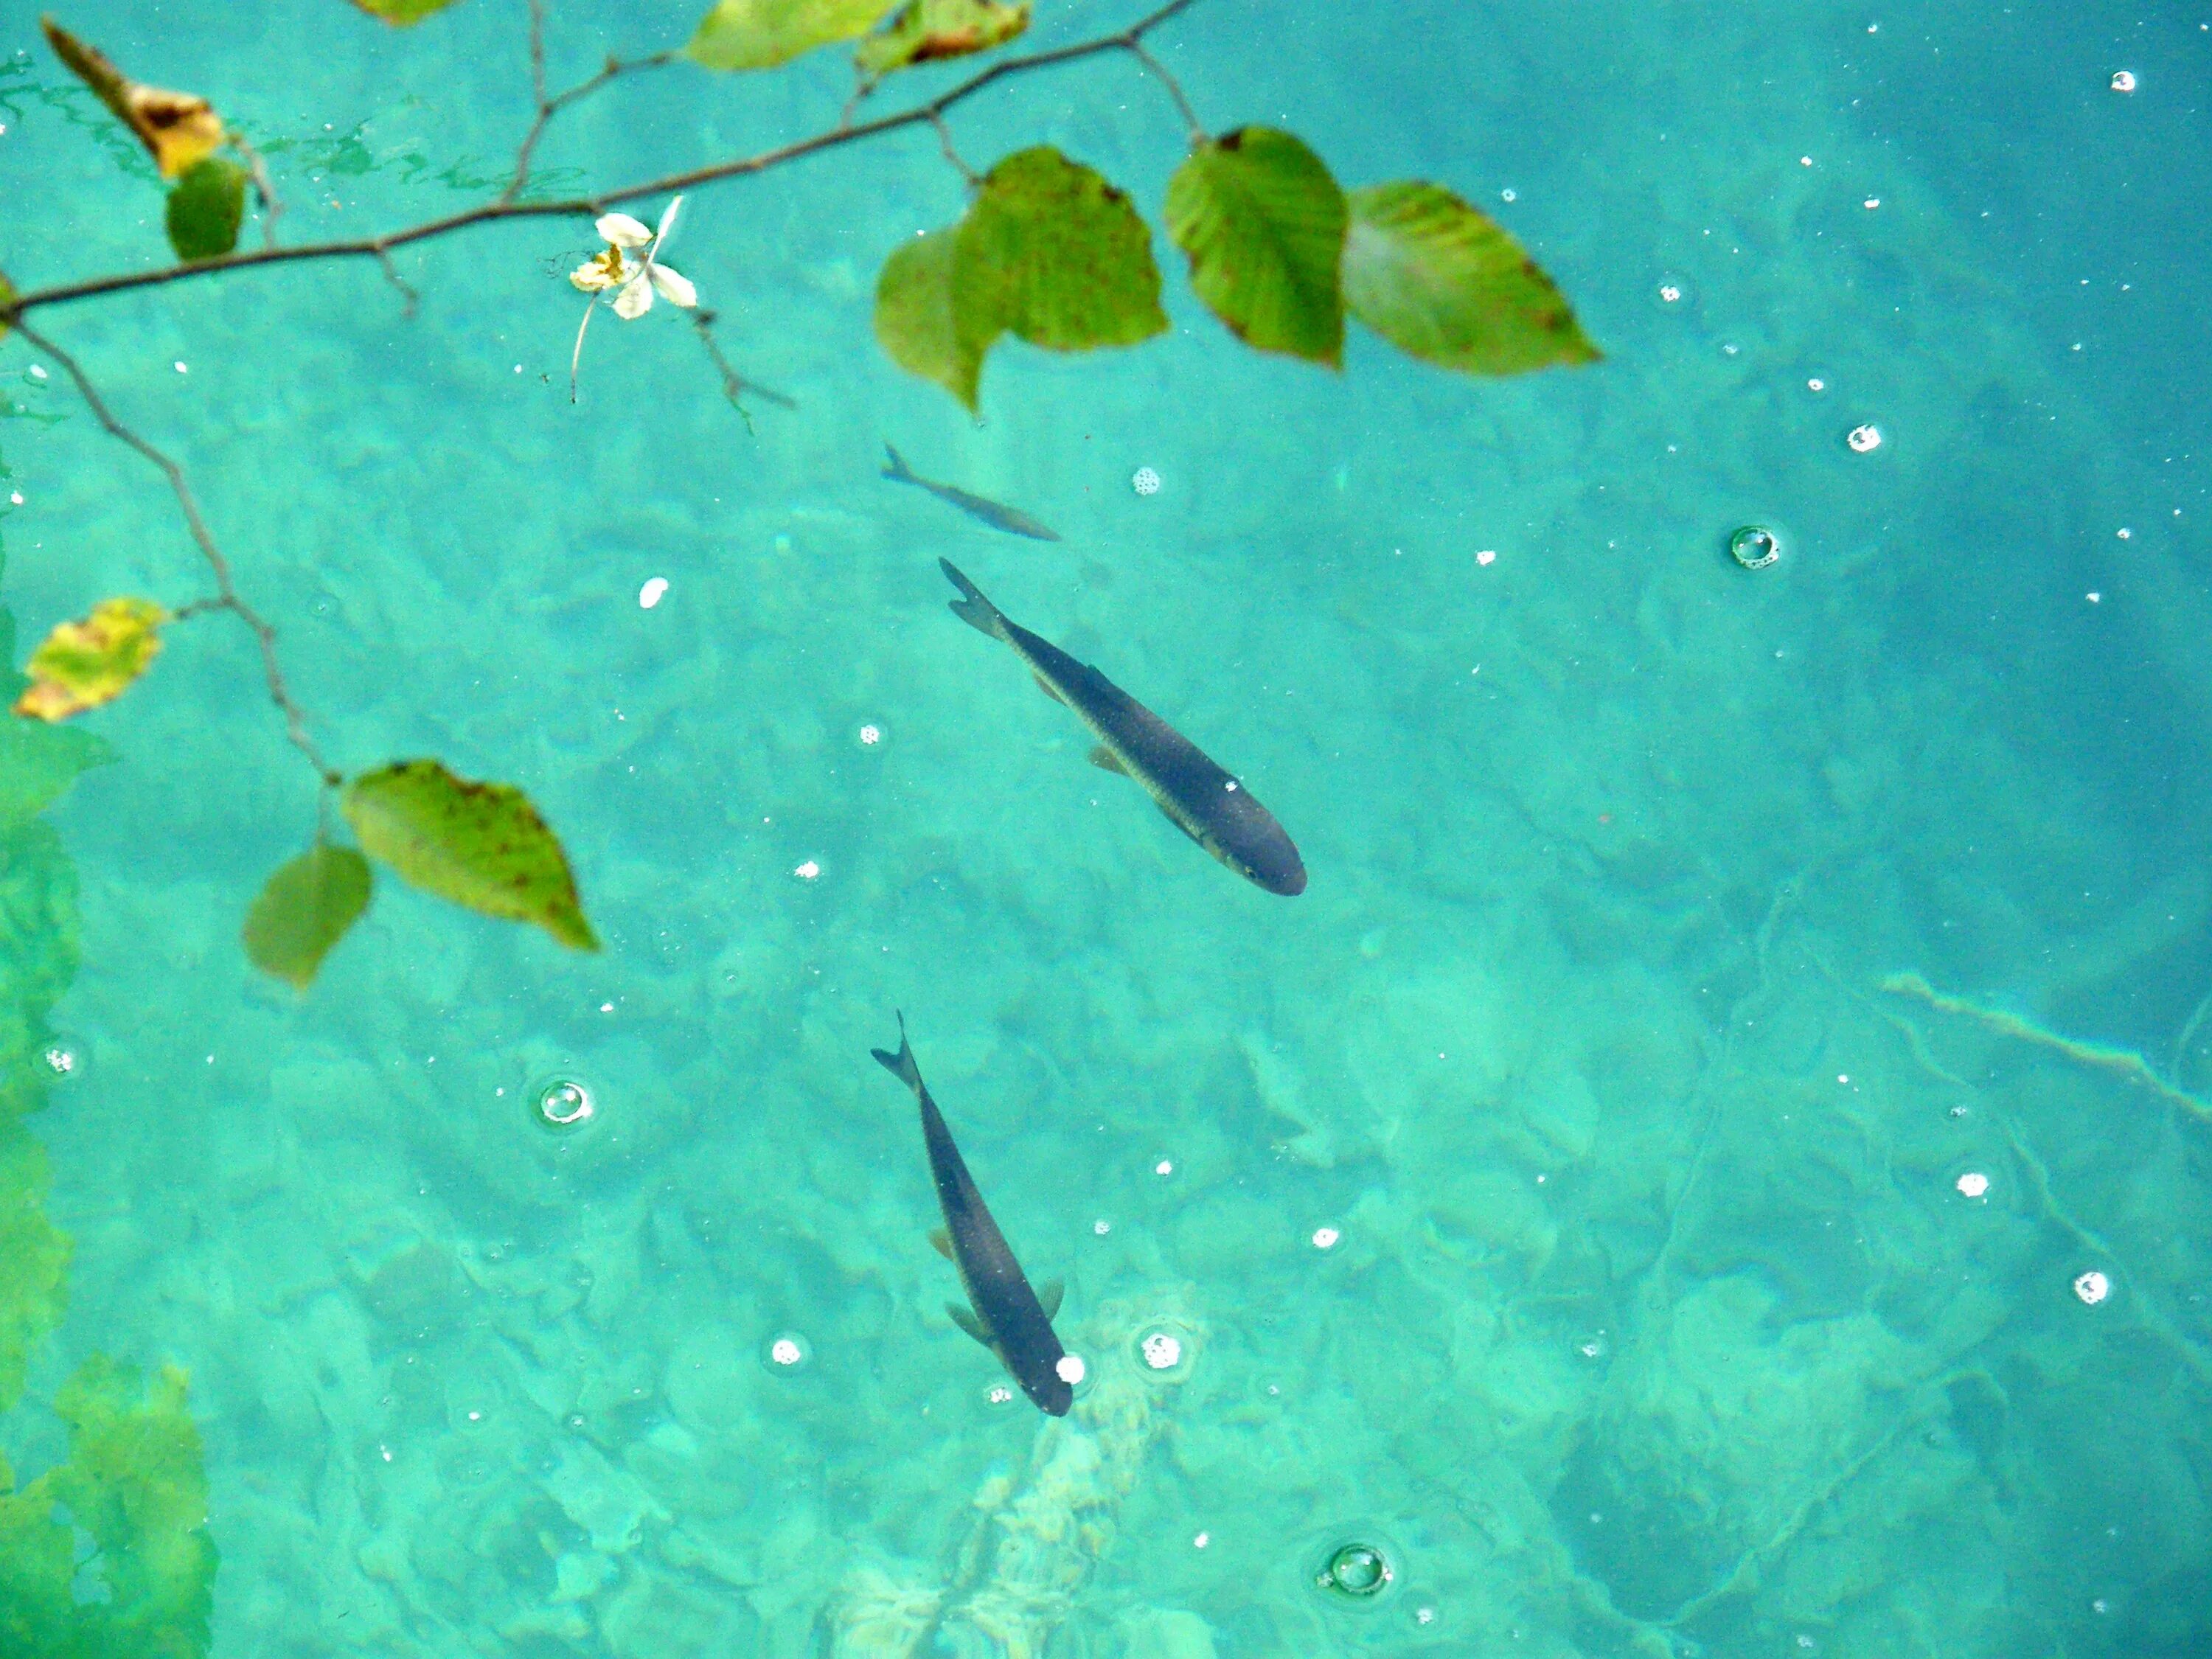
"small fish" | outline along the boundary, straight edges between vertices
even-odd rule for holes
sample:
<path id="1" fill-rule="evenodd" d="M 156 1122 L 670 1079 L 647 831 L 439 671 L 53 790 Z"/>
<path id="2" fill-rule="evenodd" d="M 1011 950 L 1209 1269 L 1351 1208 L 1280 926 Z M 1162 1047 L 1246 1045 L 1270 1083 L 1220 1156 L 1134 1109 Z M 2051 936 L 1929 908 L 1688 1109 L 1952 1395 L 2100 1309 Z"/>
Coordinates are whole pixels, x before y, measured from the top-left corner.
<path id="1" fill-rule="evenodd" d="M 964 596 L 950 608 L 969 624 L 1008 645 L 1030 669 L 1045 692 L 1072 709 L 1099 741 L 1089 757 L 1095 765 L 1129 776 L 1145 788 L 1171 822 L 1223 864 L 1269 892 L 1294 896 L 1305 890 L 1308 877 L 1296 847 L 1271 813 L 1243 785 L 1165 722 L 1092 668 L 1006 617 L 950 561 L 939 560 L 941 568 Z"/>
<path id="2" fill-rule="evenodd" d="M 1073 1402 L 1071 1376 L 1080 1377 L 1078 1364 L 1068 1359 L 1051 1325 L 1061 1302 L 1061 1286 L 1054 1282 L 1034 1292 L 977 1189 L 912 1056 L 900 1015 L 901 1048 L 896 1055 L 874 1048 L 872 1055 L 913 1091 L 919 1104 L 925 1141 L 945 1225 L 931 1241 L 956 1267 L 973 1310 L 949 1302 L 945 1310 L 962 1328 L 995 1354 L 1032 1401 L 1049 1415 L 1065 1416 Z"/>
<path id="3" fill-rule="evenodd" d="M 896 450 L 886 442 L 884 447 L 889 464 L 882 471 L 882 477 L 896 482 L 915 484 L 987 525 L 1006 532 L 1044 541 L 1058 541 L 1062 539 L 1055 532 L 1021 511 L 945 483 L 927 480 L 911 471 Z"/>

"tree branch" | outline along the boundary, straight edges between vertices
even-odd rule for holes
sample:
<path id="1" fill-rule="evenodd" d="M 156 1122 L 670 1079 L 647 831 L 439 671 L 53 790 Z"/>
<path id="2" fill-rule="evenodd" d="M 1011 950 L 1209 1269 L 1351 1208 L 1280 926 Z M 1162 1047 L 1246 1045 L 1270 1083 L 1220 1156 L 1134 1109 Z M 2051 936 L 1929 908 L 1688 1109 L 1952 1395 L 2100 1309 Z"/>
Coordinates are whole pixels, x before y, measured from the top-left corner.
<path id="1" fill-rule="evenodd" d="M 18 320 L 14 326 L 28 343 L 60 363 L 104 429 L 161 471 L 174 492 L 191 536 L 216 577 L 218 598 L 185 606 L 179 616 L 220 609 L 234 612 L 257 637 L 270 698 L 284 714 L 289 740 L 306 757 L 322 782 L 334 788 L 344 780 L 323 757 L 307 729 L 305 713 L 291 697 L 276 653 L 275 629 L 236 592 L 229 563 L 213 538 L 182 471 L 175 461 L 124 423 L 114 414 L 77 361 L 44 335 Z"/>
<path id="2" fill-rule="evenodd" d="M 1187 126 L 1194 149 L 1202 147 L 1207 141 L 1208 136 L 1178 81 L 1143 45 L 1140 37 L 1129 40 L 1126 48 L 1167 90 Z"/>
<path id="3" fill-rule="evenodd" d="M 1196 0 L 1168 0 L 1125 30 L 1074 44 L 999 61 L 924 103 L 873 120 L 835 128 L 753 155 L 713 163 L 585 198 L 537 202 L 514 200 L 518 182 L 499 198 L 437 219 L 373 237 L 246 252 L 203 261 L 52 285 L 21 293 L 0 311 L 0 321 L 16 325 L 28 312 L 111 294 L 201 279 L 222 273 L 276 264 L 349 258 L 380 258 L 396 248 L 451 234 L 480 224 L 512 219 L 596 217 L 611 207 L 756 174 L 904 128 L 937 122 L 951 108 L 1003 80 L 1115 52 L 1134 52 L 1146 35 L 1189 8 Z M 599 74 L 547 101 L 525 143 L 522 163 L 553 114 L 625 73 L 674 61 L 675 52 L 627 63 L 611 61 Z"/>

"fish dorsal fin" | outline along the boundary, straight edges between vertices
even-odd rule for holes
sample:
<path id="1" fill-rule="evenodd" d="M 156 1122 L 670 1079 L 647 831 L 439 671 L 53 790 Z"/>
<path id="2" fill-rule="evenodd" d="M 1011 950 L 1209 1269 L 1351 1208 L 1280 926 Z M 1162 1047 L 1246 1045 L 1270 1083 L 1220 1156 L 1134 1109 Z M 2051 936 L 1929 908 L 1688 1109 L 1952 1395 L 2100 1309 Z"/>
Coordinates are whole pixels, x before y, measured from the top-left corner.
<path id="1" fill-rule="evenodd" d="M 1042 1312 L 1048 1322 L 1056 1318 L 1063 1302 L 1065 1287 L 1062 1280 L 1054 1279 L 1048 1282 L 1037 1290 L 1038 1300 Z"/>
<path id="2" fill-rule="evenodd" d="M 1158 806 L 1163 816 L 1195 844 L 1203 848 L 1206 843 L 1163 803 Z"/>
<path id="3" fill-rule="evenodd" d="M 945 1227 L 931 1229 L 927 1236 L 929 1243 L 935 1250 L 948 1261 L 955 1260 L 953 1249 L 949 1232 Z"/>
<path id="4" fill-rule="evenodd" d="M 1033 678 L 1040 690 L 1054 702 L 1065 704 L 1065 700 L 1056 688 L 1041 673 L 1033 672 Z"/>
<path id="5" fill-rule="evenodd" d="M 995 1345 L 978 1318 L 969 1309 L 958 1304 L 948 1301 L 945 1305 L 946 1311 L 954 1322 L 968 1334 L 987 1348 L 995 1351 Z"/>
<path id="6" fill-rule="evenodd" d="M 1102 770 L 1125 776 L 1128 775 L 1127 769 L 1113 751 L 1103 744 L 1093 745 L 1087 755 L 1090 763 Z"/>

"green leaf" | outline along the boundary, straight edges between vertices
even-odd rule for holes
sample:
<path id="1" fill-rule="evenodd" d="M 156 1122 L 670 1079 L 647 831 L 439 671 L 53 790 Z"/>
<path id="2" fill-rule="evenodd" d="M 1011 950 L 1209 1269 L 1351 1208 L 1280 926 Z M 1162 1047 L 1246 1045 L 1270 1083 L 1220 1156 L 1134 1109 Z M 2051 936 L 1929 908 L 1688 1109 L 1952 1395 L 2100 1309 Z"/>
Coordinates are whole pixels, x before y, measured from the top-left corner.
<path id="1" fill-rule="evenodd" d="M 599 943 L 582 913 L 569 865 L 560 842 L 520 791 L 508 785 L 477 783 L 459 779 L 438 761 L 424 759 L 396 763 L 351 781 L 342 795 L 342 809 L 365 850 L 413 885 L 489 916 L 536 923 L 573 949 L 597 950 Z"/>
<path id="2" fill-rule="evenodd" d="M 1006 0 L 908 0 L 887 28 L 864 40 L 855 52 L 855 63 L 863 74 L 872 79 L 919 64 L 975 54 L 1001 46 L 1024 33 L 1030 22 L 1031 0 L 1006 4 Z"/>
<path id="3" fill-rule="evenodd" d="M 1343 264 L 1345 301 L 1356 317 L 1402 349 L 1426 361 L 1468 373 L 1500 375 L 1596 360 L 1601 355 L 1583 333 L 1566 300 L 1511 236 L 1483 214 L 1443 187 L 1420 181 L 1401 181 L 1360 189 L 1349 195 L 1351 218 Z"/>
<path id="4" fill-rule="evenodd" d="M 26 670 L 30 684 L 13 704 L 15 714 L 51 723 L 112 702 L 148 670 L 161 647 L 158 629 L 169 619 L 166 609 L 149 600 L 116 597 L 99 602 L 87 618 L 58 624 L 32 655 Z"/>
<path id="5" fill-rule="evenodd" d="M 185 1373 L 172 1365 L 145 1387 L 137 1369 L 94 1355 L 60 1389 L 53 1409 L 70 1428 L 70 1458 L 41 1478 L 52 1501 L 63 1504 L 97 1547 L 95 1562 L 86 1569 L 104 1582 L 108 1594 L 82 1608 L 84 1623 L 102 1639 L 86 1644 L 90 1652 L 157 1655 L 204 1654 L 208 1646 L 217 1553 L 207 1530 L 208 1498 L 200 1437 L 187 1410 Z"/>
<path id="6" fill-rule="evenodd" d="M 956 311 L 996 317 L 1006 330 L 1033 344 L 1066 352 L 1133 344 L 1164 331 L 1169 323 L 1159 304 L 1160 276 L 1151 252 L 1150 233 L 1124 192 L 1050 146 L 1038 146 L 1011 155 L 993 168 L 959 230 L 953 284 Z"/>
<path id="7" fill-rule="evenodd" d="M 243 218 L 248 174 L 243 167 L 222 157 L 211 157 L 196 163 L 180 176 L 167 198 L 166 223 L 169 241 L 179 258 L 187 262 L 220 257 L 234 250 Z"/>
<path id="8" fill-rule="evenodd" d="M 992 170 L 961 224 L 921 235 L 893 252 L 879 274 L 874 325 L 883 347 L 902 368 L 945 386 L 973 411 L 983 357 L 1005 331 L 1047 349 L 1068 351 L 1133 344 L 1169 326 L 1159 303 L 1160 280 L 1146 228 L 1126 196 L 1092 170 L 1043 145 L 1011 155 Z"/>
<path id="9" fill-rule="evenodd" d="M 972 306 L 964 317 L 955 305 L 953 281 L 960 227 L 950 227 L 927 233 L 902 245 L 887 259 L 878 276 L 874 308 L 874 330 L 885 351 L 902 369 L 945 386 L 973 412 L 976 409 L 978 381 L 984 353 L 1004 325 Z"/>
<path id="10" fill-rule="evenodd" d="M 246 954 L 256 967 L 304 992 L 312 981 L 322 960 L 367 908 L 372 891 L 372 872 L 367 859 L 356 850 L 320 843 L 274 871 L 249 909 L 242 933 Z"/>
<path id="11" fill-rule="evenodd" d="M 818 47 L 864 35 L 895 8 L 899 0 L 721 0 L 702 21 L 684 54 L 707 68 L 729 70 L 772 68 Z"/>
<path id="12" fill-rule="evenodd" d="M 454 0 L 353 0 L 360 9 L 395 27 L 410 27 L 447 8 Z"/>
<path id="13" fill-rule="evenodd" d="M 1320 159 L 1295 136 L 1268 129 L 1248 126 L 1209 142 L 1190 155 L 1170 180 L 1164 209 L 1169 234 L 1189 258 L 1194 287 L 1202 300 L 1238 337 L 1259 349 L 1283 352 L 1336 366 L 1340 362 L 1344 313 L 1339 277 L 1349 214 L 1343 193 Z"/>

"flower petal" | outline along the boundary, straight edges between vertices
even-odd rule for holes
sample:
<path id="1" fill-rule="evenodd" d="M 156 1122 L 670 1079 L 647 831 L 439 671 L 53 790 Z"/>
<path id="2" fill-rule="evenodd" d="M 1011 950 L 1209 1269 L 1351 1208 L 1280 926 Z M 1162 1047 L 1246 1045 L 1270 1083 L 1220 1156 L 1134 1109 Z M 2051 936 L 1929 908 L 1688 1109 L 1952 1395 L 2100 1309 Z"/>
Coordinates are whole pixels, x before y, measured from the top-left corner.
<path id="1" fill-rule="evenodd" d="M 600 262 L 595 259 L 580 265 L 570 274 L 569 280 L 577 289 L 589 293 L 600 292 L 621 279 L 612 276 Z"/>
<path id="2" fill-rule="evenodd" d="M 647 272 L 653 288 L 665 298 L 678 307 L 689 308 L 696 306 L 697 299 L 695 287 L 690 282 L 670 268 L 657 263 L 648 263 Z"/>
<path id="3" fill-rule="evenodd" d="M 653 233 L 655 242 L 665 238 L 672 231 L 679 209 L 684 198 L 680 194 L 672 198 L 662 214 Z"/>
<path id="4" fill-rule="evenodd" d="M 639 221 L 625 214 L 610 213 L 602 216 L 596 222 L 595 229 L 603 239 L 615 246 L 627 248 L 641 246 L 651 240 L 653 234 Z"/>
<path id="5" fill-rule="evenodd" d="M 613 308 L 618 317 L 625 320 L 633 319 L 648 311 L 653 301 L 653 291 L 647 282 L 647 271 L 641 270 L 625 284 L 613 303 Z"/>

